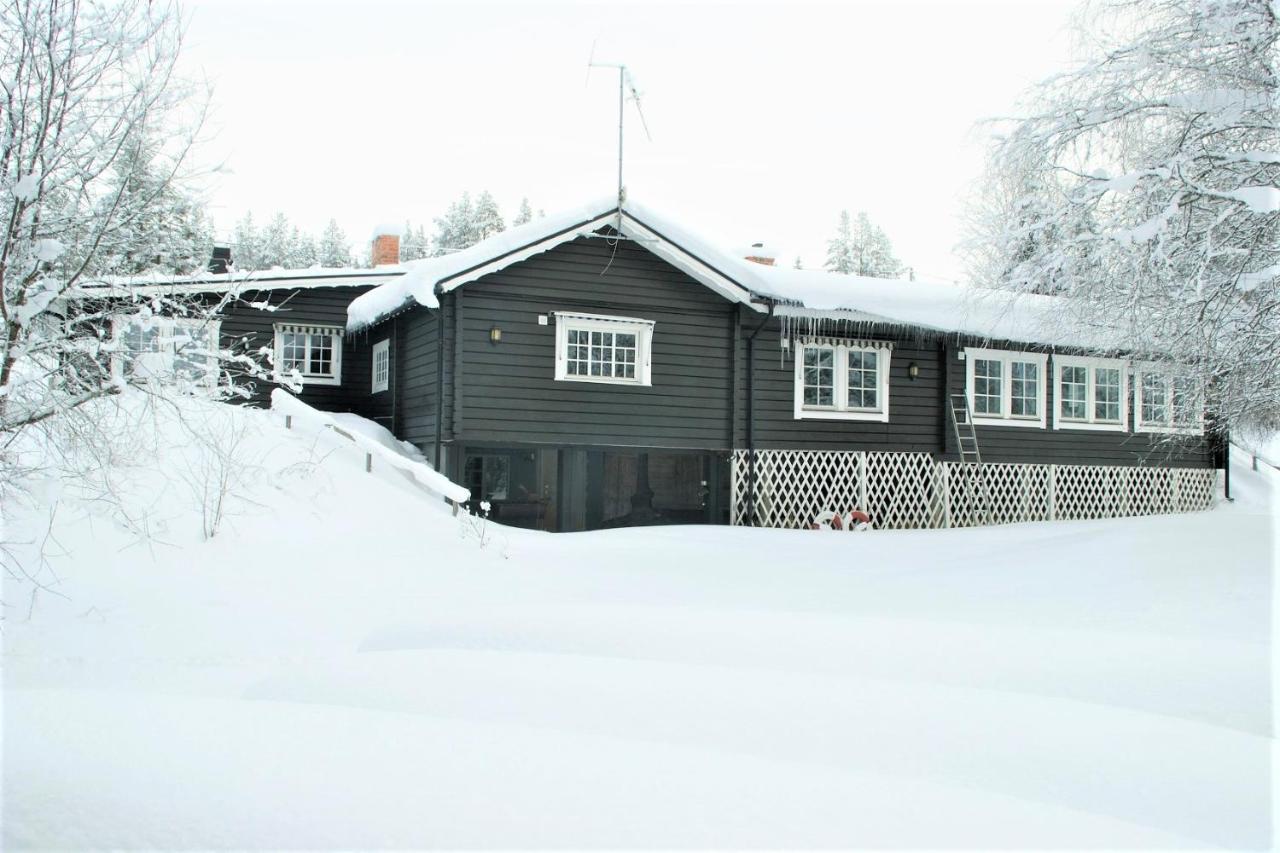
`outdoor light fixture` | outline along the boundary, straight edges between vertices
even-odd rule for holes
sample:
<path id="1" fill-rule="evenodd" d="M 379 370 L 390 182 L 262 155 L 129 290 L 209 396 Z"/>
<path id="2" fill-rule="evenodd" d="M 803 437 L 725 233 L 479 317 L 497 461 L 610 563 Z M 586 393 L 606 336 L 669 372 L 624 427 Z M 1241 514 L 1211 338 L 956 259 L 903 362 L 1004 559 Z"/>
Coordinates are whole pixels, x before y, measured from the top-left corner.
<path id="1" fill-rule="evenodd" d="M 490 342 L 495 345 L 501 342 L 502 336 L 502 331 L 499 327 L 495 326 L 490 329 L 489 336 Z"/>
<path id="2" fill-rule="evenodd" d="M 919 374 L 919 367 L 917 363 L 911 362 L 908 366 L 907 370 L 909 378 L 913 381 L 917 379 Z"/>

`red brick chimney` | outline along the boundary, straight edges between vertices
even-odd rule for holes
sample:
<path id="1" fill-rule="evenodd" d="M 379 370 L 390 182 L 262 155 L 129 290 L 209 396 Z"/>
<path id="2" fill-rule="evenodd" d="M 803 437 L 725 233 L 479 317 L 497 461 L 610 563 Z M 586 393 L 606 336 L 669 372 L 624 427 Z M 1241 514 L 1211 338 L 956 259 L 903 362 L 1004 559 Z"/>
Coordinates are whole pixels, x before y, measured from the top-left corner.
<path id="1" fill-rule="evenodd" d="M 777 258 L 777 253 L 767 247 L 761 241 L 753 244 L 743 252 L 746 260 L 765 265 L 774 266 Z"/>
<path id="2" fill-rule="evenodd" d="M 385 224 L 375 227 L 371 251 L 371 265 L 375 267 L 385 265 L 396 265 L 400 263 L 400 239 L 402 227 L 394 224 L 390 225 Z"/>

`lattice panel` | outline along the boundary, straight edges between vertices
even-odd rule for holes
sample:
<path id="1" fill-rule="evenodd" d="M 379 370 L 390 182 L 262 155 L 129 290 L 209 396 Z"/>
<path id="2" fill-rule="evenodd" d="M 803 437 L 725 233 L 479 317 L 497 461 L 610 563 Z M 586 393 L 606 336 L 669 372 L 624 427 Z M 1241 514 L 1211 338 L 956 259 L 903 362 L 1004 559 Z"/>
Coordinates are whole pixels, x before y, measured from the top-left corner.
<path id="1" fill-rule="evenodd" d="M 880 529 L 931 528 L 942 526 L 944 513 L 938 466 L 928 453 L 865 453 L 866 461 L 867 505 L 861 508 L 871 516 L 871 527 Z"/>
<path id="2" fill-rule="evenodd" d="M 1213 469 L 987 463 L 980 467 L 986 490 L 975 481 L 971 464 L 937 461 L 925 453 L 873 453 L 846 451 L 789 451 L 763 450 L 757 452 L 757 517 L 761 526 L 807 528 L 818 513 L 827 510 L 845 513 L 855 508 L 868 511 L 874 528 L 920 528 L 969 526 L 987 521 L 986 496 L 990 500 L 989 522 L 999 524 L 1027 521 L 1090 519 L 1197 511 L 1211 507 L 1216 493 L 1217 475 Z M 747 524 L 747 451 L 734 451 L 732 472 L 733 524 Z"/>
<path id="3" fill-rule="evenodd" d="M 807 528 L 818 513 L 825 509 L 847 512 L 860 506 L 862 460 L 859 453 L 836 451 L 756 451 L 756 477 L 757 481 L 756 514 L 759 524 L 768 527 Z M 747 521 L 746 487 L 748 464 L 748 451 L 734 451 L 734 477 L 733 524 L 743 524 Z"/>

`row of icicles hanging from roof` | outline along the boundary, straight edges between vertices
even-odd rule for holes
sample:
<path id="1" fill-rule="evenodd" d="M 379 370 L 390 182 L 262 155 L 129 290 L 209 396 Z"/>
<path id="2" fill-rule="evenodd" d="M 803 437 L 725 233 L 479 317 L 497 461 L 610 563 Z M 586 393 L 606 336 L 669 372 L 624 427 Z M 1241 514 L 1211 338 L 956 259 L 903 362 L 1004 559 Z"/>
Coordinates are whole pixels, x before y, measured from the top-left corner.
<path id="1" fill-rule="evenodd" d="M 782 313 L 779 317 L 781 324 L 780 366 L 785 367 L 787 353 L 795 353 L 797 343 L 816 344 L 847 344 L 853 342 L 868 346 L 879 346 L 882 342 L 858 339 L 874 333 L 874 323 L 862 319 L 796 316 Z"/>

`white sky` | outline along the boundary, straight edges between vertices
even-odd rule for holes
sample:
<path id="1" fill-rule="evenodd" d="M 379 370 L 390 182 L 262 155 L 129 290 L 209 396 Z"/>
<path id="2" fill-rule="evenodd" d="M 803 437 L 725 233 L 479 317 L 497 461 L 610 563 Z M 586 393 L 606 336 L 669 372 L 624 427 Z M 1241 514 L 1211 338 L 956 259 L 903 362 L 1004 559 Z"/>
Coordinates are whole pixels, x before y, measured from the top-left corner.
<path id="1" fill-rule="evenodd" d="M 624 180 L 632 197 L 729 246 L 765 240 L 811 267 L 821 267 L 840 209 L 865 210 L 887 231 L 902 259 L 926 277 L 960 277 L 954 248 L 961 235 L 961 200 L 981 172 L 983 142 L 976 121 L 1010 112 L 1021 90 L 1067 64 L 1070 2 L 867 2 L 813 5 L 767 4 L 288 2 L 198 1 L 192 6 L 186 60 L 212 81 L 215 112 L 204 157 L 226 164 L 212 188 L 211 202 L 220 237 L 249 209 L 260 222 L 279 210 L 315 234 L 334 216 L 359 250 L 380 220 L 427 223 L 465 190 L 492 192 L 509 220 L 523 195 L 548 212 L 615 192 L 617 71 L 585 68 L 594 42 L 597 60 L 624 61 L 633 68 L 653 141 L 648 141 L 628 105 Z"/>

